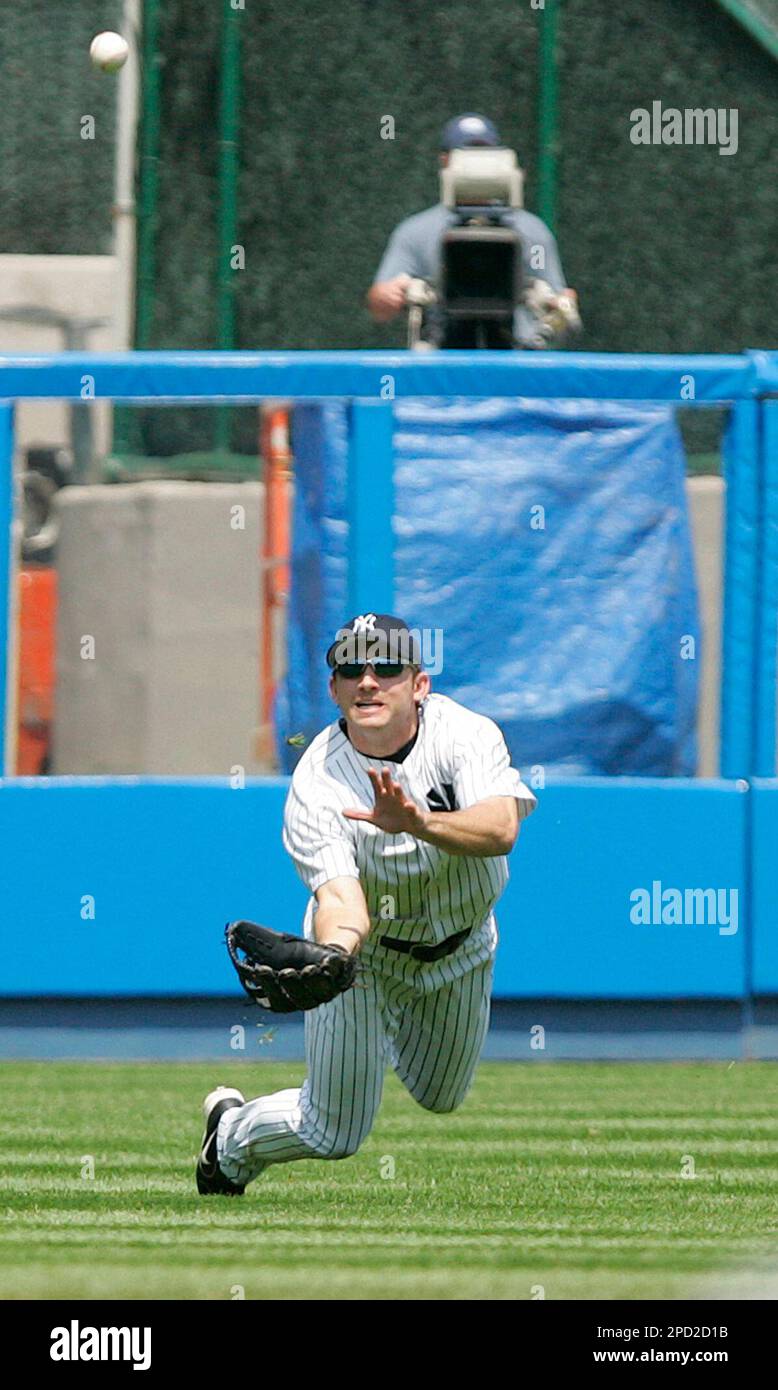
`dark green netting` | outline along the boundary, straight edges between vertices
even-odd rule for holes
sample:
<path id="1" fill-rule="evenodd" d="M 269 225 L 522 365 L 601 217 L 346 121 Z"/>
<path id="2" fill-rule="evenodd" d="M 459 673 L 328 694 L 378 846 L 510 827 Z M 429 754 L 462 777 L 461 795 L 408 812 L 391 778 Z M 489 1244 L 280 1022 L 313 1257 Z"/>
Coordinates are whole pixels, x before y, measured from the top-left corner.
<path id="1" fill-rule="evenodd" d="M 24 0 L 24 4 L 0 4 L 0 254 L 107 254 L 111 252 L 116 100 L 116 80 L 93 69 L 88 58 L 89 40 L 101 30 L 120 26 L 121 0 Z M 94 116 L 94 139 L 82 139 L 82 117 Z"/>
<path id="2" fill-rule="evenodd" d="M 492 114 L 527 169 L 526 205 L 535 206 L 537 183 L 538 12 L 527 1 L 419 0 L 248 0 L 240 18 L 242 38 L 239 240 L 245 246 L 246 269 L 236 272 L 237 346 L 248 348 L 356 348 L 403 344 L 403 327 L 374 327 L 361 304 L 390 231 L 399 219 L 437 199 L 436 140 L 444 119 L 465 108 Z M 592 350 L 721 352 L 776 343 L 773 266 L 778 216 L 774 153 L 778 145 L 778 64 L 711 0 L 585 0 L 562 3 L 560 18 L 561 146 L 558 237 L 569 282 L 578 287 L 586 330 L 580 346 Z M 91 75 L 83 33 L 116 24 L 116 5 L 95 0 L 27 0 L 26 6 L 0 9 L 4 99 L 0 113 L 0 249 L 93 252 L 110 250 L 112 84 Z M 215 331 L 218 79 L 222 0 L 166 0 L 160 15 L 162 113 L 157 289 L 151 347 L 212 347 Z M 657 100 L 667 107 L 737 108 L 739 148 L 734 156 L 721 156 L 715 147 L 635 146 L 629 141 L 630 112 Z M 214 421 L 210 410 L 143 411 L 138 452 L 164 454 L 211 447 Z M 231 448 L 247 453 L 256 446 L 256 415 L 242 410 L 234 413 Z M 690 443 L 699 451 L 714 449 L 720 422 L 696 416 Z M 92 109 L 107 138 L 86 150 L 78 135 L 78 116 Z M 381 117 L 395 120 L 395 140 L 380 139 Z"/>

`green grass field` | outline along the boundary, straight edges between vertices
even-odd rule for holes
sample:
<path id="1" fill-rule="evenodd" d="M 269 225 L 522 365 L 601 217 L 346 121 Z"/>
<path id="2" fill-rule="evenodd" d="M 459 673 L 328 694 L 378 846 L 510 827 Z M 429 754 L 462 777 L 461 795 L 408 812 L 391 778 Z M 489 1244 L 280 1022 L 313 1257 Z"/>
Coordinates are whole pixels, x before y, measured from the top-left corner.
<path id="1" fill-rule="evenodd" d="M 1 1145 L 0 1298 L 202 1298 L 325 1299 L 592 1299 L 722 1297 L 739 1270 L 778 1268 L 778 1069 L 770 1063 L 652 1064 L 483 1064 L 466 1104 L 455 1114 L 434 1116 L 417 1107 L 390 1074 L 377 1127 L 358 1154 L 340 1162 L 312 1161 L 274 1167 L 249 1188 L 244 1199 L 199 1198 L 193 1184 L 202 1095 L 224 1080 L 253 1095 L 300 1083 L 303 1067 L 280 1064 L 67 1064 L 2 1063 L 4 1114 Z"/>

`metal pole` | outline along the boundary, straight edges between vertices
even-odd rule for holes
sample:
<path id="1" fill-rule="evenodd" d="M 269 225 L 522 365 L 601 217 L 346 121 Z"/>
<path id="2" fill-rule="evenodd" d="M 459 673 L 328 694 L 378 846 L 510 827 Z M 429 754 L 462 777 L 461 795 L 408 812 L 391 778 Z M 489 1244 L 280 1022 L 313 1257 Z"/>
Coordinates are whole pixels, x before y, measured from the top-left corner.
<path id="1" fill-rule="evenodd" d="M 558 81 L 557 58 L 558 17 L 561 0 L 546 0 L 539 12 L 539 53 L 538 162 L 538 214 L 552 232 L 556 231 L 558 175 Z"/>
<path id="2" fill-rule="evenodd" d="M 92 405 L 71 403 L 69 407 L 70 421 L 70 434 L 73 459 L 73 469 L 72 482 L 81 484 L 97 482 L 94 442 Z M 71 320 L 64 325 L 65 341 L 65 350 L 75 352 L 84 351 L 87 346 L 88 328 L 83 321 Z"/>
<path id="3" fill-rule="evenodd" d="M 17 669 L 16 645 L 17 575 L 16 553 L 18 540 L 14 523 L 14 412 L 11 403 L 1 402 L 0 407 L 0 731 L 3 735 L 0 750 L 0 776 L 14 775 L 16 754 L 16 691 Z"/>
<path id="4" fill-rule="evenodd" d="M 138 235 L 138 265 L 135 340 L 137 349 L 147 349 L 151 339 L 156 273 L 155 261 L 159 175 L 160 86 L 160 69 L 161 57 L 158 52 L 159 0 L 145 0 L 142 33 L 142 61 L 143 67 L 141 141 L 139 168 Z"/>
<path id="5" fill-rule="evenodd" d="M 760 522 L 758 540 L 756 615 L 755 695 L 756 701 L 754 737 L 755 741 L 752 771 L 756 777 L 772 778 L 776 776 L 776 686 L 778 615 L 778 399 L 768 398 L 760 402 L 760 503 Z"/>
<path id="6" fill-rule="evenodd" d="M 350 615 L 366 611 L 392 613 L 394 603 L 394 539 L 393 522 L 394 506 L 393 409 L 390 400 L 352 400 L 350 411 L 347 489 L 348 548 L 348 607 Z"/>
<path id="7" fill-rule="evenodd" d="M 114 345 L 117 350 L 127 350 L 133 347 L 136 285 L 136 233 L 135 168 L 138 116 L 139 84 L 139 47 L 142 16 L 142 0 L 124 0 L 122 31 L 130 46 L 130 55 L 118 78 L 117 143 L 113 215 L 116 288 L 116 307 L 114 317 Z M 136 414 L 129 407 L 120 406 L 113 409 L 113 450 L 120 453 L 130 452 L 131 441 L 135 433 Z"/>
<path id="8" fill-rule="evenodd" d="M 733 404 L 725 442 L 724 455 L 726 491 L 723 616 L 721 672 L 720 774 L 723 778 L 746 778 L 751 774 L 754 739 L 756 600 L 758 573 L 759 500 L 759 404 L 752 400 L 738 400 Z"/>
<path id="9" fill-rule="evenodd" d="M 118 78 L 117 142 L 113 215 L 114 223 L 114 254 L 117 264 L 117 290 L 114 320 L 114 345 L 118 351 L 132 347 L 135 309 L 134 297 L 136 212 L 135 199 L 135 160 L 138 116 L 139 58 L 137 44 L 141 22 L 141 0 L 124 0 L 122 31 L 130 46 L 130 55 Z"/>
<path id="10" fill-rule="evenodd" d="M 775 19 L 758 14 L 741 0 L 718 0 L 719 5 L 749 33 L 774 59 L 778 60 L 778 35 L 775 31 Z"/>
<path id="11" fill-rule="evenodd" d="M 238 162 L 237 145 L 240 91 L 240 11 L 233 8 L 229 0 L 224 0 L 222 34 L 219 124 L 218 219 L 217 348 L 230 351 L 234 347 L 235 299 L 236 271 L 232 265 L 232 249 L 237 243 L 237 192 Z M 217 410 L 215 444 L 217 452 L 224 453 L 229 451 L 232 413 L 226 406 Z"/>

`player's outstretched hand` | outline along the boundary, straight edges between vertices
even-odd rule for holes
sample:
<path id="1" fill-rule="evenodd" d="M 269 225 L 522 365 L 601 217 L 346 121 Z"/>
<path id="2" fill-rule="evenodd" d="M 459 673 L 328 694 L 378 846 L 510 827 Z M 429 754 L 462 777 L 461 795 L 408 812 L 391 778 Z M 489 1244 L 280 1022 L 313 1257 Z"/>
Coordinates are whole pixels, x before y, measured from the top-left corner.
<path id="1" fill-rule="evenodd" d="M 350 819 L 367 821 L 389 834 L 409 833 L 416 836 L 424 827 L 425 815 L 393 778 L 390 770 L 384 767 L 380 773 L 371 768 L 367 771 L 375 792 L 375 804 L 372 811 L 356 808 L 344 810 L 343 815 Z"/>

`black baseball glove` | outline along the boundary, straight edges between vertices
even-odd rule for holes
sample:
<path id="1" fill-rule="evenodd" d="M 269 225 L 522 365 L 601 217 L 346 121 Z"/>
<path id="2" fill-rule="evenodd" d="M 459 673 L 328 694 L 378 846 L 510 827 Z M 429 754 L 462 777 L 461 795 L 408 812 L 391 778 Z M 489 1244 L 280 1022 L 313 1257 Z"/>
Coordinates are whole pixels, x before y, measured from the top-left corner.
<path id="1" fill-rule="evenodd" d="M 357 970 L 356 959 L 343 948 L 335 944 L 323 945 L 246 921 L 239 921 L 227 925 L 225 932 L 229 954 L 243 987 L 251 999 L 263 1008 L 279 1013 L 307 1010 L 329 1001 L 353 985 Z"/>

